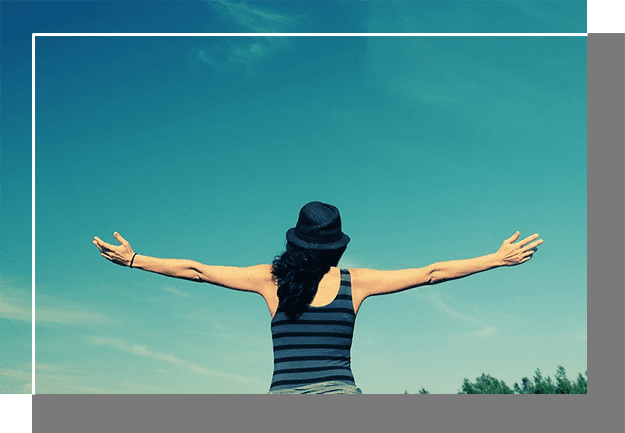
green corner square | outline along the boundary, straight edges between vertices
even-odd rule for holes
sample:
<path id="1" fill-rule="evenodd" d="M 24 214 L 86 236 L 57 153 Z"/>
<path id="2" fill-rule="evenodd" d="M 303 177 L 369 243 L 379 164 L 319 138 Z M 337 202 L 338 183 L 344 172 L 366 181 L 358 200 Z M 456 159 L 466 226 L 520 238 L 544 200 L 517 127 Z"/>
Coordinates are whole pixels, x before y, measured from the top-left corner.
<path id="1" fill-rule="evenodd" d="M 587 6 L 588 22 L 588 29 L 587 33 L 621 33 L 625 32 L 625 21 L 623 18 L 625 15 L 625 0 L 588 0 Z"/>
<path id="2" fill-rule="evenodd" d="M 0 431 L 15 433 L 32 433 L 33 429 L 33 396 L 30 394 L 0 394 Z"/>

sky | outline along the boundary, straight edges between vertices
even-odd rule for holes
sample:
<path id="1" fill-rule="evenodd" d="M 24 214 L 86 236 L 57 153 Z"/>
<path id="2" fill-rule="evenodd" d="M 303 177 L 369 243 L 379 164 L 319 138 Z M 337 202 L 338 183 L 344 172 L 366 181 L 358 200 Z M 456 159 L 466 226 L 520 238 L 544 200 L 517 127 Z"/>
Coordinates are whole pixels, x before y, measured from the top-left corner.
<path id="1" fill-rule="evenodd" d="M 267 393 L 273 368 L 268 309 L 260 296 L 119 267 L 103 259 L 91 241 L 94 235 L 110 243 L 116 230 L 142 255 L 196 260 L 207 264 L 241 266 L 268 263 L 284 249 L 285 231 L 295 225 L 300 207 L 313 199 L 333 204 L 341 210 L 343 229 L 352 240 L 339 266 L 349 268 L 402 269 L 493 253 L 518 229 L 522 238 L 538 232 L 544 241 L 532 260 L 521 266 L 497 269 L 456 281 L 368 299 L 358 313 L 352 350 L 352 369 L 358 386 L 366 393 L 456 393 L 464 380 L 490 374 L 511 386 L 537 369 L 553 378 L 558 364 L 565 367 L 570 379 L 587 370 L 586 197 L 586 38 L 574 37 L 36 37 L 35 125 L 36 393 Z M 466 31 L 487 6 L 481 2 L 462 11 L 465 18 L 449 25 L 441 2 L 424 2 L 419 11 L 396 10 L 409 6 L 370 4 L 354 12 L 348 4 L 337 6 L 335 19 L 323 20 L 321 11 L 288 2 L 244 3 L 217 2 L 188 4 L 192 11 L 178 16 L 194 31 L 266 32 L 317 31 L 379 31 L 418 27 L 421 22 L 444 31 Z M 17 199 L 31 190 L 23 181 L 17 188 L 2 189 L 2 210 L 11 209 L 12 226 L 3 224 L 0 313 L 9 360 L 0 365 L 0 386 L 15 392 L 30 392 L 30 251 L 7 227 L 29 227 L 31 204 Z M 552 2 L 509 2 L 509 11 L 524 12 L 528 28 L 567 32 L 580 15 L 573 5 L 555 21 Z M 2 166 L 3 177 L 30 167 L 31 155 L 16 135 L 6 134 L 2 152 L 24 165 Z M 114 3 L 99 15 L 100 27 L 119 32 L 122 5 Z M 87 18 L 97 5 L 63 19 L 52 20 L 45 31 L 60 31 Z M 30 125 L 30 105 L 16 102 L 4 121 Z M 17 74 L 22 66 L 30 75 L 30 50 L 20 59 L 17 45 L 7 54 L 20 60 L 3 75 Z M 31 85 L 28 76 L 2 93 L 7 105 Z M 506 15 L 494 5 L 489 22 L 506 22 Z M 195 29 L 203 19 L 211 29 Z"/>

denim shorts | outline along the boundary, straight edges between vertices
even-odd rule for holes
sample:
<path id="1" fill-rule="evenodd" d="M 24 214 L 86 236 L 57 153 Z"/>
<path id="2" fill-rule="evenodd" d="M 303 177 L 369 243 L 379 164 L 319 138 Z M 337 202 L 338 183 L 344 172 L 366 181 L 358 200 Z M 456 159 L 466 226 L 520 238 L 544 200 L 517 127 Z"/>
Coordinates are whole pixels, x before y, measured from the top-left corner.
<path id="1" fill-rule="evenodd" d="M 356 387 L 356 386 L 339 381 L 327 381 L 294 388 L 282 389 L 268 392 L 268 394 L 363 394 L 360 388 Z"/>

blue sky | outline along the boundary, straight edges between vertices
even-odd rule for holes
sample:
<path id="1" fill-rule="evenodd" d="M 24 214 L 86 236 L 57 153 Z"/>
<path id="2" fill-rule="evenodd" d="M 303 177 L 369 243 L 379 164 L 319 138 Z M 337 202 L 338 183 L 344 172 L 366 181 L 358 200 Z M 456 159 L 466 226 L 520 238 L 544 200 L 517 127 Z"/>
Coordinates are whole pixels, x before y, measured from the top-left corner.
<path id="1" fill-rule="evenodd" d="M 551 377 L 561 364 L 573 378 L 587 369 L 586 328 L 586 39 L 579 37 L 38 37 L 36 43 L 36 393 L 265 393 L 273 372 L 268 310 L 260 297 L 118 267 L 104 260 L 90 242 L 94 235 L 113 243 L 112 231 L 119 231 L 141 255 L 195 259 L 204 263 L 243 266 L 268 262 L 283 250 L 285 231 L 294 225 L 301 205 L 317 199 L 340 207 L 345 231 L 352 239 L 341 266 L 398 269 L 489 254 L 517 229 L 523 237 L 538 232 L 545 241 L 533 260 L 522 266 L 495 270 L 457 281 L 366 300 L 358 314 L 351 364 L 358 384 L 366 394 L 415 392 L 423 386 L 432 393 L 455 393 L 465 377 L 473 380 L 484 372 L 512 384 L 539 369 Z M 281 3 L 240 4 L 217 2 L 194 6 L 217 31 L 290 31 L 322 22 L 317 11 Z M 29 263 L 29 249 L 13 247 L 3 259 L 2 323 L 29 331 L 29 276 L 17 270 Z M 384 31 L 389 26 L 412 25 L 410 15 L 372 6 L 352 16 L 354 31 Z M 7 386 L 27 390 L 30 359 L 3 368 Z M 2 202 L 27 220 L 31 207 L 3 188 Z M 6 151 L 29 167 L 30 157 L 9 134 Z M 549 17 L 549 6 L 536 2 L 527 17 Z M 9 114 L 28 128 L 30 107 Z M 443 14 L 433 2 L 422 14 L 440 17 L 437 23 L 444 28 Z M 10 353 L 17 359 L 28 349 L 26 339 Z M 29 185 L 20 184 L 17 194 L 29 193 Z M 322 24 L 330 31 L 343 20 Z M 10 243 L 3 231 L 3 249 Z"/>

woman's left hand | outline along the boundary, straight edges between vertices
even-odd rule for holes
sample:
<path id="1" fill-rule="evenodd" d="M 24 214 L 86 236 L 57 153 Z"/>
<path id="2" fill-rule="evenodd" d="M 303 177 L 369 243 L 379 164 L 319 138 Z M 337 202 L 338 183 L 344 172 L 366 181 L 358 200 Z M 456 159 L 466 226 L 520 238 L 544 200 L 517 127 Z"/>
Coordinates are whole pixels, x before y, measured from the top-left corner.
<path id="1" fill-rule="evenodd" d="M 118 233 L 114 232 L 115 238 L 122 244 L 118 246 L 103 242 L 98 236 L 94 237 L 93 243 L 100 251 L 102 256 L 114 263 L 124 266 L 129 266 L 134 254 L 134 252 L 129 243 Z"/>
<path id="2" fill-rule="evenodd" d="M 540 236 L 537 234 L 532 235 L 515 244 L 514 242 L 519 238 L 520 233 L 517 231 L 513 236 L 505 240 L 496 254 L 502 265 L 511 266 L 521 264 L 531 259 L 533 254 L 537 251 L 537 246 L 543 243 L 543 239 L 535 240 Z"/>

